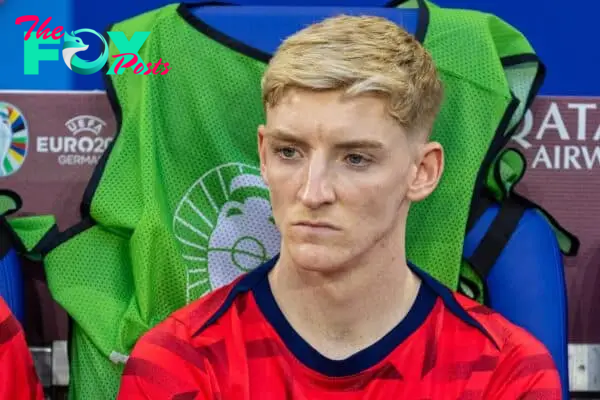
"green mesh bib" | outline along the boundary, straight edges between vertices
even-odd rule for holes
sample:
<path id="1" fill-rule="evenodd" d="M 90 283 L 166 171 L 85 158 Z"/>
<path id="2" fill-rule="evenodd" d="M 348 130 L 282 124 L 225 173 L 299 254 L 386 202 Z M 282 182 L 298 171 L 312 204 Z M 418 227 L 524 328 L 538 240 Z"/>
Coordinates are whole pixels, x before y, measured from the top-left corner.
<path id="1" fill-rule="evenodd" d="M 279 237 L 270 220 L 269 194 L 259 175 L 255 127 L 264 121 L 259 83 L 266 63 L 228 47 L 190 24 L 191 12 L 175 3 L 114 25 L 110 31 L 122 31 L 129 39 L 136 30 L 152 32 L 139 52 L 145 62 L 168 61 L 172 70 L 166 75 L 135 75 L 131 69 L 119 75 L 109 75 L 108 95 L 112 98 L 119 125 L 117 135 L 93 174 L 83 200 L 83 222 L 57 236 L 45 255 L 46 271 L 51 293 L 73 318 L 70 399 L 115 399 L 125 358 L 141 335 L 173 311 L 274 256 L 279 251 Z M 524 113 L 537 89 L 541 67 L 528 43 L 520 33 L 494 16 L 472 11 L 442 9 L 430 3 L 414 2 L 428 23 L 423 42 L 434 57 L 445 86 L 446 97 L 432 137 L 444 145 L 446 152 L 446 167 L 439 187 L 430 198 L 413 206 L 408 222 L 407 251 L 408 258 L 453 290 L 458 288 L 461 276 L 478 283 L 478 278 L 462 261 L 462 245 L 473 196 L 481 190 L 486 172 Z M 109 41 L 110 55 L 119 53 L 113 43 Z"/>

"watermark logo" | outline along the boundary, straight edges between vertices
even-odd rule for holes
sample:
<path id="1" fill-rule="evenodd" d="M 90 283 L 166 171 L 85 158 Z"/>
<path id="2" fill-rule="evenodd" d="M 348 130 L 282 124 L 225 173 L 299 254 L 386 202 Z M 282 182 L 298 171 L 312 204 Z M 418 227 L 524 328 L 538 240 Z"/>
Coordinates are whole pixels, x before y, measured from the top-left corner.
<path id="1" fill-rule="evenodd" d="M 70 35 L 65 33 L 62 53 L 63 59 L 68 68 L 75 72 L 83 75 L 87 75 L 95 73 L 101 70 L 108 60 L 108 46 L 104 38 L 96 32 L 90 29 L 81 29 L 74 32 Z M 76 36 L 77 34 L 85 32 L 92 33 L 98 37 L 102 42 L 104 46 L 104 49 L 101 55 L 95 60 L 90 62 L 83 60 L 76 55 L 76 53 L 87 50 L 90 46 L 83 43 L 82 39 Z"/>
<path id="2" fill-rule="evenodd" d="M 24 75 L 38 75 L 40 61 L 58 61 L 60 50 L 41 45 L 60 45 L 61 39 L 65 38 L 62 45 L 62 57 L 67 67 L 74 72 L 84 75 L 89 75 L 100 71 L 106 64 L 108 60 L 108 45 L 104 37 L 94 30 L 88 29 L 80 29 L 69 33 L 63 32 L 64 27 L 58 26 L 51 31 L 47 26 L 53 17 L 47 18 L 38 28 L 39 17 L 34 15 L 25 15 L 17 18 L 15 22 L 18 26 L 29 21 L 33 23 L 24 35 Z M 168 62 L 163 63 L 162 58 L 155 62 L 145 62 L 139 54 L 140 49 L 149 36 L 151 32 L 135 32 L 129 40 L 122 31 L 111 31 L 107 33 L 119 53 L 111 56 L 116 60 L 106 74 L 110 75 L 121 74 L 130 67 L 135 74 L 152 75 L 166 75 L 171 69 Z M 99 38 L 104 46 L 99 57 L 91 61 L 82 60 L 77 54 L 90 48 L 78 35 L 83 33 L 89 33 Z"/>

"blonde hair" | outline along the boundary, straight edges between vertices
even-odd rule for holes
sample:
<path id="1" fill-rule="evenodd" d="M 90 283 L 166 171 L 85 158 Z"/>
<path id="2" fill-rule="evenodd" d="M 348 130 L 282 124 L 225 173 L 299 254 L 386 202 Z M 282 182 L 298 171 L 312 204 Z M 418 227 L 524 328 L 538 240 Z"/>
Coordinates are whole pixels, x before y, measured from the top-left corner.
<path id="1" fill-rule="evenodd" d="M 262 97 L 265 107 L 273 107 L 278 103 L 288 89 L 293 87 L 315 90 L 345 90 L 345 95 L 354 96 L 366 93 L 376 93 L 387 97 L 389 112 L 401 126 L 409 131 L 417 130 L 429 133 L 441 105 L 443 94 L 443 88 L 431 56 L 415 38 L 395 23 L 381 17 L 339 15 L 309 26 L 288 37 L 280 46 L 272 58 L 262 79 Z"/>

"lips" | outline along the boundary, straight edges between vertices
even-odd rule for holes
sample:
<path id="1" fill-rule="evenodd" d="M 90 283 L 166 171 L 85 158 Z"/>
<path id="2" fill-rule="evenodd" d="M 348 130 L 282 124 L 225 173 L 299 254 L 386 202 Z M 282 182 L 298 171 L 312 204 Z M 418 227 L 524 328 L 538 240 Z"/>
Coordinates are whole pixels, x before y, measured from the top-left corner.
<path id="1" fill-rule="evenodd" d="M 314 228 L 324 228 L 336 230 L 340 229 L 334 225 L 331 224 L 326 222 L 314 221 L 301 221 L 293 225 L 304 226 Z"/>

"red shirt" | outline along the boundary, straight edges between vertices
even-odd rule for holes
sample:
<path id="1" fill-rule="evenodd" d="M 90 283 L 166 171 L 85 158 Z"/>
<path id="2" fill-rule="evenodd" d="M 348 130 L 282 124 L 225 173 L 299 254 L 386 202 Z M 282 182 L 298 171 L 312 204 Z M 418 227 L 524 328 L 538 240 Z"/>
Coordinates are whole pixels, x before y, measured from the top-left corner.
<path id="1" fill-rule="evenodd" d="M 309 400 L 470 399 L 532 399 L 557 400 L 561 398 L 560 380 L 552 358 L 544 346 L 530 335 L 487 308 L 448 290 L 418 268 L 410 266 L 423 280 L 416 302 L 405 318 L 388 334 L 371 346 L 342 361 L 328 359 L 316 351 L 293 330 L 276 304 L 267 279 L 268 271 L 276 264 L 274 259 L 259 268 L 181 309 L 144 335 L 136 345 L 125 367 L 118 399 L 286 400 Z"/>
<path id="2" fill-rule="evenodd" d="M 21 326 L 1 296 L 0 298 L 0 399 L 26 399 L 43 400 L 44 396 L 43 389 L 36 373 L 31 354 L 27 345 Z"/>

